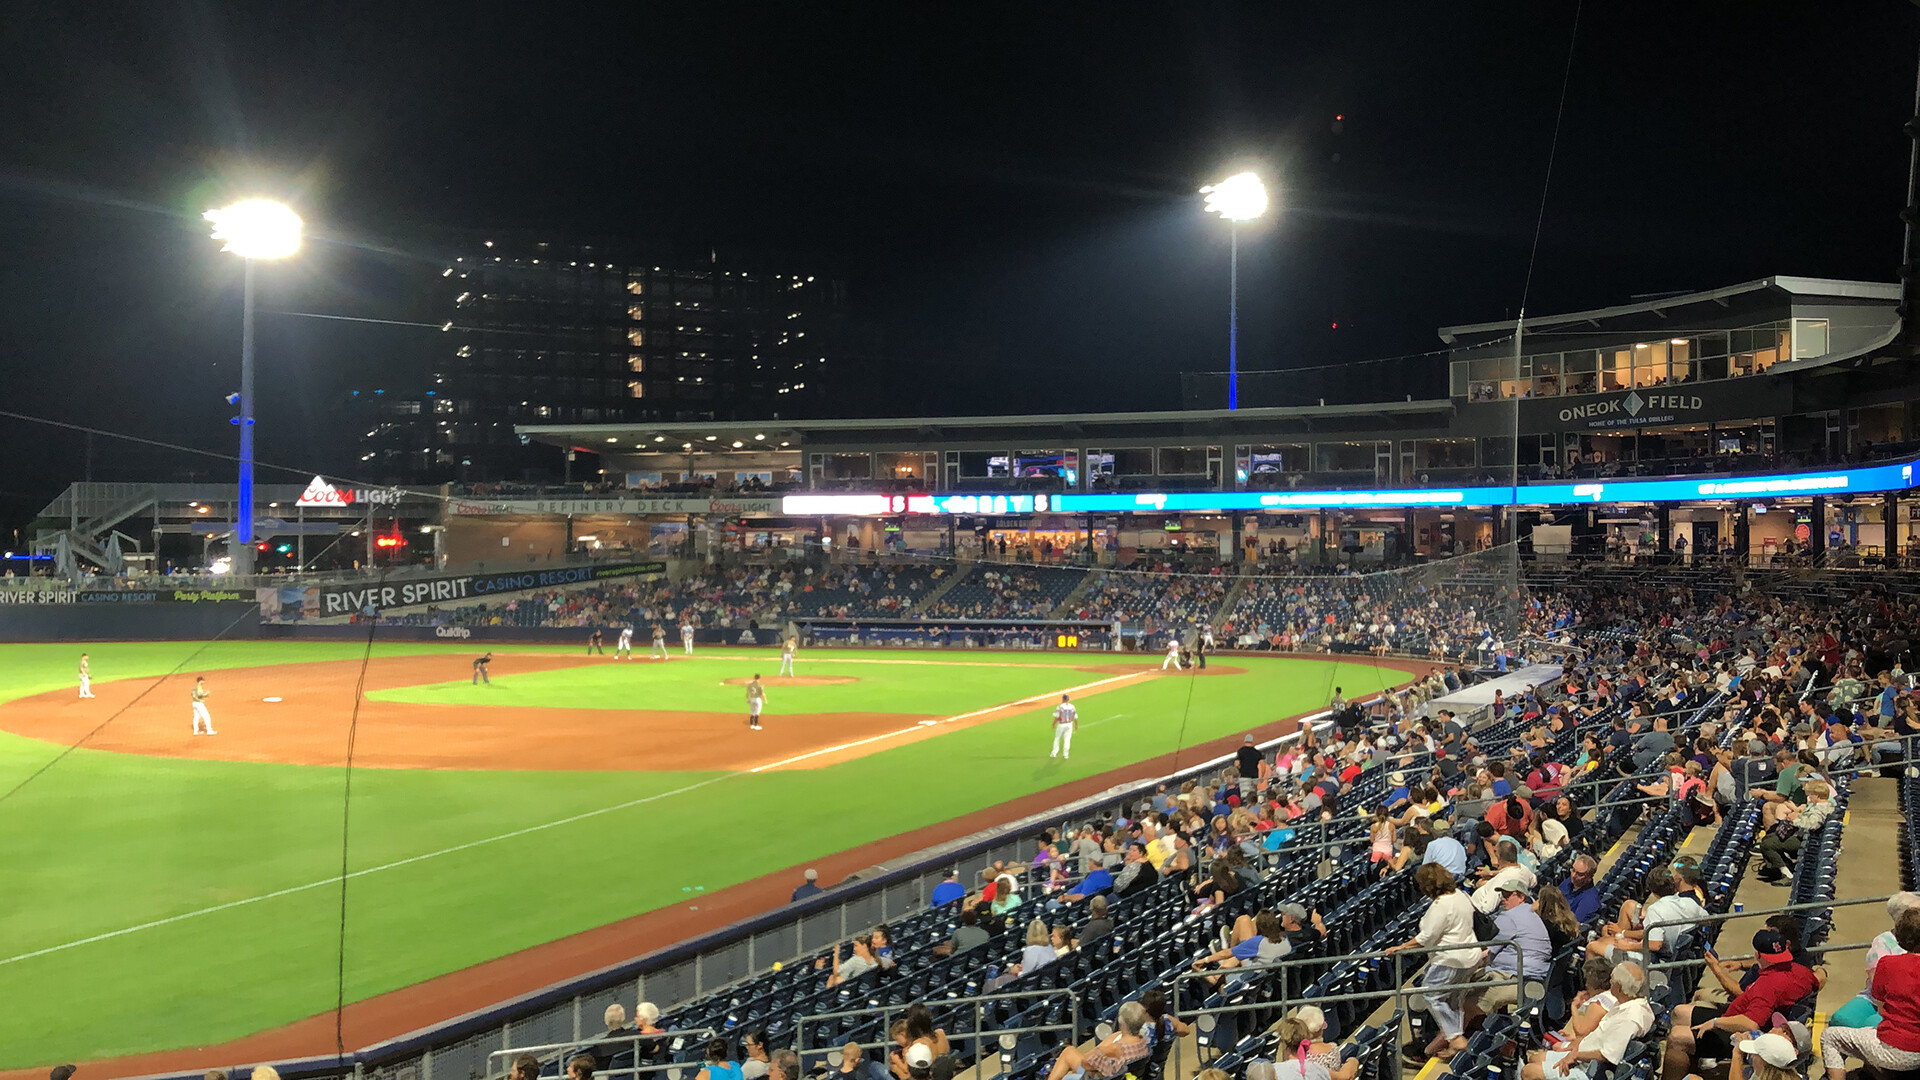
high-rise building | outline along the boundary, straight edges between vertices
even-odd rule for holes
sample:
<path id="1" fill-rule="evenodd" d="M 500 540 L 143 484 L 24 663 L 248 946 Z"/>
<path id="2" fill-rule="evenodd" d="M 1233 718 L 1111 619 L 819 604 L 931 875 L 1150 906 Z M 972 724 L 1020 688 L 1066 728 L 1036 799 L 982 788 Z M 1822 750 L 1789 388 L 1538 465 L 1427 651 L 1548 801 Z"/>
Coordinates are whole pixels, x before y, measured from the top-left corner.
<path id="1" fill-rule="evenodd" d="M 356 390 L 354 399 L 368 420 L 363 467 L 406 479 L 498 479 L 559 470 L 550 448 L 526 447 L 514 433 L 514 424 L 767 419 L 816 415 L 829 397 L 845 355 L 846 283 L 818 269 L 720 252 L 647 254 L 602 246 L 500 238 L 478 242 L 440 269 L 449 300 L 446 349 L 438 363 L 410 386 Z"/>

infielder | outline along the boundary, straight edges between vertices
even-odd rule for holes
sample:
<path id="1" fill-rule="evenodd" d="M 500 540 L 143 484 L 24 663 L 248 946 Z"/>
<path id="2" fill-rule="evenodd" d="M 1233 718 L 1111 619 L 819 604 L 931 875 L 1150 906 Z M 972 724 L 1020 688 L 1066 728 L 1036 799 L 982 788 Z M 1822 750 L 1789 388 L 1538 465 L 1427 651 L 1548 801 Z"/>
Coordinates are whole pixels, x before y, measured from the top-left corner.
<path id="1" fill-rule="evenodd" d="M 206 688 L 204 676 L 196 677 L 196 681 L 190 693 L 192 707 L 193 727 L 193 735 L 202 734 L 201 727 L 204 722 L 206 735 L 216 735 L 206 701 L 211 692 Z"/>
<path id="2" fill-rule="evenodd" d="M 483 682 L 490 685 L 490 678 L 488 667 L 492 659 L 490 651 L 482 656 L 475 659 L 472 663 L 473 674 L 472 679 L 472 684 L 477 685 Z"/>
<path id="3" fill-rule="evenodd" d="M 748 725 L 751 730 L 762 730 L 760 718 L 766 699 L 765 690 L 760 680 L 761 676 L 757 672 L 746 688 L 746 698 L 749 712 Z"/>
<path id="4" fill-rule="evenodd" d="M 794 676 L 793 664 L 797 641 L 793 636 L 786 636 L 782 642 L 781 659 L 778 674 L 784 676 Z"/>
<path id="5" fill-rule="evenodd" d="M 670 659 L 666 646 L 666 638 L 664 628 L 659 625 L 654 625 L 652 632 L 652 650 L 649 657 L 665 660 Z"/>
<path id="6" fill-rule="evenodd" d="M 90 688 L 90 668 L 88 654 L 83 652 L 80 657 L 78 668 L 79 691 L 78 696 L 82 699 L 90 699 L 95 697 Z"/>
<path id="7" fill-rule="evenodd" d="M 679 630 L 685 654 L 691 656 L 693 652 L 695 630 L 689 621 L 683 620 Z"/>
<path id="8" fill-rule="evenodd" d="M 1057 756 L 1064 760 L 1070 759 L 1070 750 L 1073 733 L 1077 727 L 1077 708 L 1070 701 L 1068 693 L 1062 693 L 1060 703 L 1053 711 L 1054 734 L 1053 748 L 1049 755 L 1050 759 Z"/>
<path id="9" fill-rule="evenodd" d="M 1166 670 L 1170 666 L 1178 669 L 1182 666 L 1180 658 L 1181 654 L 1181 645 L 1177 636 L 1170 638 L 1166 656 L 1163 661 L 1162 670 Z"/>
<path id="10" fill-rule="evenodd" d="M 616 659 L 630 659 L 632 645 L 633 629 L 630 625 L 621 627 L 616 646 Z"/>

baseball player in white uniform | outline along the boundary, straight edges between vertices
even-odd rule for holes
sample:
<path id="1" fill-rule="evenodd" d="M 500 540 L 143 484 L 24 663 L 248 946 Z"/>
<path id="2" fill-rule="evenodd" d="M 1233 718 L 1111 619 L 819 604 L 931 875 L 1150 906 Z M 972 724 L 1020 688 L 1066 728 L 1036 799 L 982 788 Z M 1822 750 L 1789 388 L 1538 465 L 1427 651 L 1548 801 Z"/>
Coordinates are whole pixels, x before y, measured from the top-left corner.
<path id="1" fill-rule="evenodd" d="M 191 698 L 194 735 L 202 734 L 202 725 L 204 724 L 206 735 L 216 735 L 206 701 L 211 692 L 206 688 L 205 677 L 196 677 L 196 681 L 190 693 Z"/>
<path id="2" fill-rule="evenodd" d="M 621 660 L 630 659 L 633 634 L 633 627 L 629 625 L 621 628 L 617 641 L 616 650 L 616 658 Z"/>
<path id="3" fill-rule="evenodd" d="M 797 643 L 795 637 L 787 636 L 782 640 L 781 660 L 778 675 L 787 676 L 794 675 L 793 663 Z"/>
<path id="4" fill-rule="evenodd" d="M 680 629 L 680 635 L 683 645 L 685 654 L 691 656 L 693 652 L 695 630 L 691 623 L 683 620 Z"/>
<path id="5" fill-rule="evenodd" d="M 1180 659 L 1180 640 L 1176 637 L 1172 637 L 1169 642 L 1167 653 L 1162 666 L 1163 671 L 1171 666 L 1178 670 L 1181 666 Z"/>
<path id="6" fill-rule="evenodd" d="M 90 688 L 90 668 L 88 654 L 83 652 L 80 657 L 78 668 L 79 691 L 78 696 L 82 699 L 90 699 L 95 697 Z"/>
<path id="7" fill-rule="evenodd" d="M 757 672 L 746 688 L 746 698 L 749 711 L 748 725 L 751 730 L 762 730 L 760 718 L 766 699 L 765 690 L 760 680 L 760 676 Z"/>
<path id="8" fill-rule="evenodd" d="M 1077 708 L 1070 701 L 1068 694 L 1062 693 L 1060 703 L 1053 711 L 1054 734 L 1053 748 L 1048 757 L 1059 757 L 1064 760 L 1069 759 L 1072 737 L 1077 725 Z"/>

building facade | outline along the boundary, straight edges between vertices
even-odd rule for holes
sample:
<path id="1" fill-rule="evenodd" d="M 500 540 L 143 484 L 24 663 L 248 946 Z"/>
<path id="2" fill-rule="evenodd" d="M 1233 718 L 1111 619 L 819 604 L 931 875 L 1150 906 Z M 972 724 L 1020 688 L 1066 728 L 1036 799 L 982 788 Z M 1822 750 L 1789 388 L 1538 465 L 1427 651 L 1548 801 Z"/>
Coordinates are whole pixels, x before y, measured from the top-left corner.
<path id="1" fill-rule="evenodd" d="M 604 246 L 506 238 L 479 241 L 450 259 L 439 274 L 447 301 L 447 346 L 436 366 L 413 386 L 353 391 L 367 430 L 362 463 L 382 476 L 408 480 L 517 478 L 535 471 L 560 476 L 566 465 L 516 435 L 514 428 L 526 424 L 613 424 L 807 415 L 817 410 L 845 359 L 847 285 L 822 269 L 712 251 L 643 253 Z"/>

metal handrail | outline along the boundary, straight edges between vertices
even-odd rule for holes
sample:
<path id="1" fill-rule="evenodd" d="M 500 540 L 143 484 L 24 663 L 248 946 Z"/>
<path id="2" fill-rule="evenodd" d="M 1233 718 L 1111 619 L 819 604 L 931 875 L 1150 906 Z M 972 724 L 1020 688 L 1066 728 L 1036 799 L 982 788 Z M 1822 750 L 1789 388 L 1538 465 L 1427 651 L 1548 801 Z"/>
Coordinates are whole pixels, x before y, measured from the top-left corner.
<path id="1" fill-rule="evenodd" d="M 1394 1020 L 1396 1033 L 1403 1024 L 1411 998 L 1424 994 L 1425 986 L 1408 986 L 1409 972 L 1402 961 L 1405 956 L 1445 951 L 1458 951 L 1462 947 L 1433 945 L 1370 950 L 1329 957 L 1308 957 L 1280 960 L 1212 972 L 1188 971 L 1175 975 L 1170 1014 L 1182 1016 L 1181 991 L 1183 984 L 1199 978 L 1228 978 L 1313 964 L 1332 968 L 1357 961 L 1391 958 L 1395 966 L 1392 986 L 1386 989 L 1301 997 L 1296 1001 L 1288 996 L 1284 983 L 1279 988 L 1277 997 L 1255 1002 L 1231 1003 L 1210 1007 L 1202 1005 L 1188 1014 L 1196 1017 L 1274 1009 L 1285 1012 L 1291 1004 L 1314 1004 L 1323 1002 L 1362 1001 L 1390 997 L 1395 1001 Z M 1477 947 L 1490 951 L 1492 946 L 1512 946 L 1519 970 L 1506 978 L 1446 983 L 1446 990 L 1484 990 L 1502 986 L 1513 986 L 1517 1004 L 1527 1001 L 1524 947 L 1513 939 L 1498 938 L 1480 942 Z M 1177 1062 L 1180 1052 L 1177 1043 L 1174 1050 Z M 1176 1069 L 1173 1075 L 1184 1075 L 1184 1070 Z"/>
<path id="2" fill-rule="evenodd" d="M 562 1051 L 558 1058 L 566 1058 L 568 1051 L 590 1052 L 593 1047 L 630 1042 L 635 1061 L 634 1067 L 618 1069 L 596 1068 L 596 1076 L 620 1076 L 662 1071 L 688 1067 L 686 1062 L 672 1062 L 643 1066 L 639 1064 L 641 1043 L 684 1039 L 690 1037 L 705 1039 L 717 1036 L 719 1030 L 709 1027 L 644 1033 L 609 1033 L 599 1038 L 586 1038 L 565 1042 L 510 1048 L 492 1051 L 488 1055 L 485 1075 L 490 1078 L 510 1075 L 510 1068 L 496 1069 L 493 1064 L 497 1058 L 530 1054 L 540 1058 L 553 1051 Z"/>
<path id="3" fill-rule="evenodd" d="M 942 1007 L 973 1005 L 974 1023 L 970 1030 L 950 1038 L 949 1042 L 987 1039 L 1033 1033 L 1070 1031 L 1077 1044 L 1082 1028 L 1079 996 L 1066 987 L 1025 991 L 1007 991 L 962 997 L 936 999 L 932 1004 Z M 986 1003 L 1000 1000 L 1016 1000 L 1033 1004 L 1064 997 L 1070 1006 L 1071 1023 L 1065 1024 L 1046 1024 L 1007 1028 L 984 1028 Z M 890 1016 L 896 1013 L 903 1015 L 911 1008 L 911 1004 L 899 1004 L 803 1015 L 795 1019 L 797 1052 L 804 1063 L 807 1055 L 841 1049 L 847 1044 L 808 1047 L 807 1037 L 810 1026 L 816 1022 L 854 1017 L 872 1017 L 877 1010 L 883 1029 L 888 1026 Z M 865 1049 L 876 1049 L 895 1045 L 885 1038 L 871 1042 L 850 1040 Z"/>

